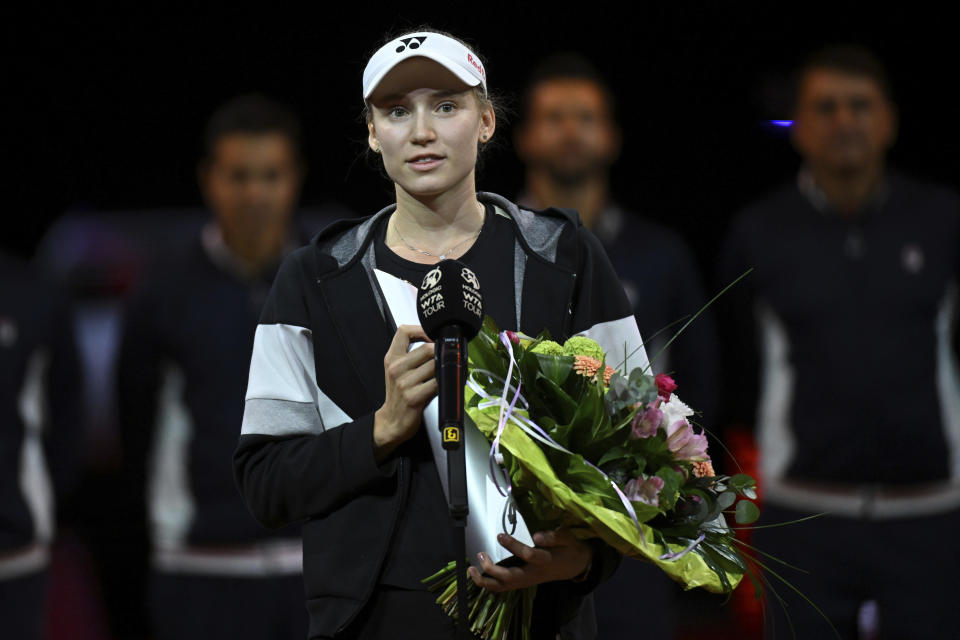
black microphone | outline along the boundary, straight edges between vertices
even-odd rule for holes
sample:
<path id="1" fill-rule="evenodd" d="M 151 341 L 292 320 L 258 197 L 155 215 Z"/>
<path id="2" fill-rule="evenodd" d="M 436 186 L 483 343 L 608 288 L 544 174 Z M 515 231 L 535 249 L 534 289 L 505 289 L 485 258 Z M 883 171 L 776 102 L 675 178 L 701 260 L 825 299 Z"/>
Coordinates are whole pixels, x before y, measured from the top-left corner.
<path id="1" fill-rule="evenodd" d="M 436 375 L 438 383 L 438 421 L 443 448 L 447 451 L 448 504 L 453 526 L 456 553 L 458 608 L 459 616 L 458 637 L 471 638 L 467 621 L 467 591 L 465 531 L 469 510 L 463 430 L 464 420 L 464 388 L 468 367 L 467 342 L 481 329 L 483 318 L 480 285 L 474 272 L 464 264 L 455 260 L 445 259 L 436 264 L 423 279 L 418 298 L 418 317 L 425 332 L 435 343 Z"/>
<path id="2" fill-rule="evenodd" d="M 424 332 L 435 342 L 435 355 L 437 364 L 438 398 L 438 423 L 442 436 L 443 447 L 448 450 L 458 449 L 462 441 L 462 428 L 464 417 L 463 389 L 467 373 L 467 342 L 479 332 L 483 322 L 482 299 L 479 282 L 474 272 L 462 262 L 447 259 L 439 262 L 425 275 L 420 288 L 418 299 L 418 315 Z"/>

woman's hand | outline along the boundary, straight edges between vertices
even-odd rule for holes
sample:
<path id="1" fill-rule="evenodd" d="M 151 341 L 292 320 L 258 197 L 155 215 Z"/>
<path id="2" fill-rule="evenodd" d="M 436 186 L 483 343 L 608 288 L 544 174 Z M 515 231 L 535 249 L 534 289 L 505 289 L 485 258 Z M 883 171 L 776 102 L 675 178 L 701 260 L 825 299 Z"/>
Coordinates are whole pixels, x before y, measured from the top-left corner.
<path id="1" fill-rule="evenodd" d="M 515 567 L 506 567 L 495 564 L 486 553 L 478 554 L 484 574 L 471 566 L 468 571 L 475 584 L 491 591 L 498 592 L 519 589 L 551 581 L 572 579 L 586 573 L 592 563 L 593 551 L 588 544 L 578 539 L 566 527 L 554 530 L 538 532 L 533 535 L 534 547 L 530 547 L 505 534 L 498 534 L 500 544 L 526 563 Z"/>
<path id="2" fill-rule="evenodd" d="M 412 325 L 400 325 L 384 358 L 385 388 L 385 402 L 374 414 L 374 453 L 378 462 L 387 457 L 398 445 L 412 437 L 420 426 L 424 407 L 437 393 L 434 359 L 434 346 L 421 327 Z M 426 343 L 408 352 L 411 342 L 422 341 Z"/>

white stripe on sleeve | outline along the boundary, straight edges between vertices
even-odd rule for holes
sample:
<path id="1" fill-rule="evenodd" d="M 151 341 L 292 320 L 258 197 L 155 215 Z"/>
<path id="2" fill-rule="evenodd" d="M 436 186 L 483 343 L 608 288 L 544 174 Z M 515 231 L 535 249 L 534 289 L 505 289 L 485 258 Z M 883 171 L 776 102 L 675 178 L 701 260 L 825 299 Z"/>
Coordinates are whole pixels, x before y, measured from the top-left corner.
<path id="1" fill-rule="evenodd" d="M 25 428 L 25 432 L 20 457 L 20 487 L 30 512 L 39 541 L 46 543 L 52 539 L 54 530 L 54 505 L 53 488 L 44 454 L 42 441 L 48 418 L 48 392 L 45 383 L 45 375 L 50 363 L 50 354 L 47 349 L 38 349 L 30 357 L 18 399 L 18 409 Z M 58 437 L 57 433 L 49 437 Z"/>
<path id="2" fill-rule="evenodd" d="M 782 321 L 769 306 L 759 302 L 755 309 L 761 341 L 761 371 L 757 418 L 757 439 L 760 452 L 761 474 L 769 480 L 779 479 L 783 476 L 793 459 L 795 444 L 790 422 L 790 410 L 793 401 L 795 373 L 790 363 L 790 347 L 788 335 Z"/>
<path id="3" fill-rule="evenodd" d="M 147 499 L 154 544 L 162 548 L 178 548 L 183 546 L 195 519 L 196 507 L 191 489 L 188 468 L 189 449 L 194 429 L 191 415 L 183 399 L 185 381 L 182 369 L 168 362 L 163 369 L 158 399 L 156 427 L 149 455 Z"/>
<path id="4" fill-rule="evenodd" d="M 352 418 L 317 387 L 312 334 L 307 328 L 283 324 L 264 324 L 257 327 L 247 389 L 242 434 L 289 435 L 299 433 L 315 433 L 347 423 Z"/>
<path id="5" fill-rule="evenodd" d="M 936 319 L 937 358 L 936 363 L 936 382 L 941 405 L 941 413 L 946 440 L 949 445 L 951 460 L 951 479 L 955 482 L 960 480 L 960 365 L 957 361 L 952 346 L 953 335 L 952 330 L 956 322 L 960 292 L 956 283 L 952 283 L 948 290 Z"/>

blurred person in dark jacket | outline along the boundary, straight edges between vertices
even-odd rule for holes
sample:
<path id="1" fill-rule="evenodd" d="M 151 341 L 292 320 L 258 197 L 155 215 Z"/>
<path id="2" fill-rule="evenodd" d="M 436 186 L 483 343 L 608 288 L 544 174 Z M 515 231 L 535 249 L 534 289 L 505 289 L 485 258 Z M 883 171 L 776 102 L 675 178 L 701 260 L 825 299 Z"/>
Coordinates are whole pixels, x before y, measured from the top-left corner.
<path id="1" fill-rule="evenodd" d="M 897 134 L 897 115 L 885 71 L 873 53 L 850 45 L 821 50 L 809 59 L 798 74 L 792 141 L 803 161 L 797 179 L 751 205 L 735 219 L 723 249 L 722 278 L 729 279 L 751 267 L 756 270 L 723 301 L 724 332 L 727 415 L 730 421 L 756 425 L 766 521 L 785 522 L 814 513 L 828 514 L 811 521 L 756 531 L 756 546 L 810 573 L 788 572 L 786 577 L 824 611 L 843 638 L 857 637 L 858 627 L 892 638 L 939 638 L 953 625 L 953 586 L 960 564 L 949 544 L 916 545 L 960 528 L 960 379 L 951 335 L 956 331 L 958 280 L 960 276 L 960 201 L 952 191 L 913 179 L 887 167 L 886 156 Z M 810 605 L 788 598 L 789 616 L 798 638 L 830 638 L 831 630 Z M 776 634 L 790 634 L 782 608 L 772 603 Z"/>
<path id="2" fill-rule="evenodd" d="M 283 255 L 300 244 L 293 217 L 303 177 L 299 122 L 288 109 L 262 96 L 242 96 L 227 103 L 214 113 L 207 126 L 204 158 L 199 168 L 200 187 L 213 218 L 200 234 L 158 260 L 136 286 L 127 306 L 118 369 L 119 414 L 131 490 L 147 500 L 135 517 L 149 525 L 151 568 L 149 607 L 153 633 L 157 639 L 212 638 L 304 638 L 308 621 L 303 603 L 302 554 L 299 532 L 290 528 L 267 532 L 247 511 L 232 480 L 231 455 L 242 413 L 253 340 L 261 309 Z"/>
<path id="3" fill-rule="evenodd" d="M 72 317 L 66 298 L 17 259 L 0 254 L 0 380 L 0 503 L 0 636 L 27 640 L 43 638 L 49 577 L 50 545 L 55 535 L 54 506 L 75 483 L 79 458 L 77 452 L 81 432 L 81 377 Z"/>
<path id="4" fill-rule="evenodd" d="M 653 359 L 681 325 L 674 323 L 695 314 L 705 302 L 701 280 L 692 254 L 678 234 L 619 206 L 611 192 L 610 169 L 620 154 L 621 134 L 615 118 L 615 104 L 609 88 L 594 68 L 584 57 L 570 53 L 554 55 L 542 61 L 533 72 L 524 93 L 522 118 L 515 135 L 515 148 L 526 169 L 525 187 L 519 202 L 534 207 L 560 206 L 576 209 L 585 223 L 602 242 L 631 303 L 641 334 L 647 338 L 646 351 Z M 642 619 L 654 622 L 643 627 L 644 638 L 672 638 L 673 586 L 657 568 L 627 559 L 612 579 L 598 587 L 594 597 L 600 637 L 622 637 L 635 627 L 639 605 L 651 614 Z M 684 400 L 701 413 L 708 425 L 715 405 L 717 351 L 712 314 L 706 313 L 685 330 L 677 340 L 652 363 L 656 372 L 675 372 Z M 642 589 L 644 598 L 635 597 Z"/>

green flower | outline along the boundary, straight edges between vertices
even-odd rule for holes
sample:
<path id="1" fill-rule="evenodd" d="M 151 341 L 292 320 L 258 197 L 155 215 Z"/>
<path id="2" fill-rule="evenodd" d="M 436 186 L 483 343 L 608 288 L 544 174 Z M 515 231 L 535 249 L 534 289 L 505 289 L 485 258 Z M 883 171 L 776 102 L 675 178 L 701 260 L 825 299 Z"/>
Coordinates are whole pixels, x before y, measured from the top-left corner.
<path id="1" fill-rule="evenodd" d="M 574 356 L 578 355 L 592 357 L 599 361 L 603 361 L 605 357 L 603 350 L 597 342 L 589 338 L 581 336 L 574 336 L 567 340 L 564 345 L 562 351 L 562 355 Z"/>
<path id="2" fill-rule="evenodd" d="M 559 343 L 549 340 L 543 340 L 530 350 L 533 352 L 548 355 L 554 355 L 558 356 L 564 354 L 564 350 Z"/>

